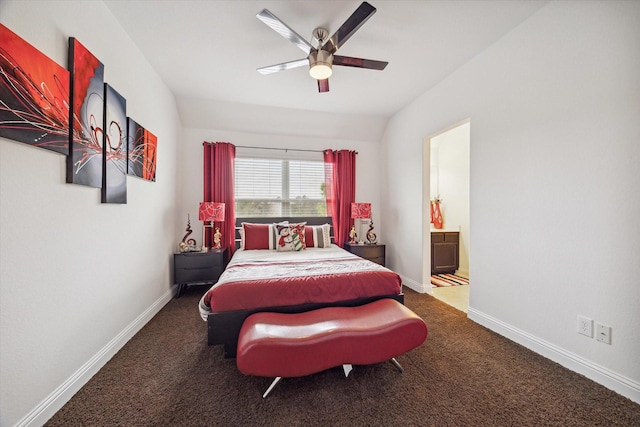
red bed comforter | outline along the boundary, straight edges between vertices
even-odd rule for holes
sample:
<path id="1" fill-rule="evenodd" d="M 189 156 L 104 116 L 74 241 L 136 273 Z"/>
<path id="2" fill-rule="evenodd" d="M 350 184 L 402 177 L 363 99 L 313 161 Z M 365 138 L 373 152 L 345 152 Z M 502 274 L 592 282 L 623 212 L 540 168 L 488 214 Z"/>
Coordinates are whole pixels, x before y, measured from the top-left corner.
<path id="1" fill-rule="evenodd" d="M 204 320 L 210 312 L 217 312 L 313 303 L 327 303 L 350 300 L 371 296 L 395 295 L 401 293 L 402 283 L 398 274 L 373 262 L 360 258 L 336 246 L 330 248 L 311 248 L 298 252 L 280 252 L 269 250 L 237 251 L 218 281 L 200 300 L 200 313 Z"/>

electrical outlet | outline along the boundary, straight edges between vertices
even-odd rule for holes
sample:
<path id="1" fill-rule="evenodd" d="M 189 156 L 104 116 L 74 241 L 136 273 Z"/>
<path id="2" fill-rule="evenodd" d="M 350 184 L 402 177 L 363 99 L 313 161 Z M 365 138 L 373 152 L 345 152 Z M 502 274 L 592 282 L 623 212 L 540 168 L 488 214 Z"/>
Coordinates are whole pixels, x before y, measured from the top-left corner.
<path id="1" fill-rule="evenodd" d="M 589 318 L 579 315 L 578 316 L 577 329 L 579 333 L 588 337 L 593 337 L 593 320 Z"/>
<path id="2" fill-rule="evenodd" d="M 604 325 L 596 322 L 596 339 L 601 342 L 611 345 L 611 335 L 612 331 L 610 326 Z"/>

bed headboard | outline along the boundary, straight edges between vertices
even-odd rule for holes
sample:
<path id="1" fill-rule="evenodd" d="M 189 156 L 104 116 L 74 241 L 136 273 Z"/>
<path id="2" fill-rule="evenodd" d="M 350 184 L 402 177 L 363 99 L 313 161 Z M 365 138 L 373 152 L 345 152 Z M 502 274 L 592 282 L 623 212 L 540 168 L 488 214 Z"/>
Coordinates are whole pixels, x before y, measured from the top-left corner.
<path id="1" fill-rule="evenodd" d="M 330 236 L 333 242 L 333 226 L 332 217 L 245 217 L 243 218 L 236 218 L 235 229 L 235 236 L 236 248 L 239 248 L 240 244 L 240 237 L 239 232 L 242 222 L 266 224 L 277 223 L 287 221 L 290 223 L 294 223 L 305 222 L 309 225 L 317 225 L 330 224 L 331 226 Z"/>

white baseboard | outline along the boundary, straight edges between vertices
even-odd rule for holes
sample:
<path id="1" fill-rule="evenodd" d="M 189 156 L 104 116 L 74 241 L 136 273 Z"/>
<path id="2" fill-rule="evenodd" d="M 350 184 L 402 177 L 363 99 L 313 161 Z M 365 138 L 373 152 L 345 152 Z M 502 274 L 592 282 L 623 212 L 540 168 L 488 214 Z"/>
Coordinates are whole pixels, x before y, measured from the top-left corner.
<path id="1" fill-rule="evenodd" d="M 424 284 L 413 281 L 413 280 L 403 276 L 401 276 L 402 282 L 403 282 L 403 286 L 406 286 L 417 292 L 422 293 L 433 294 L 431 284 Z"/>
<path id="2" fill-rule="evenodd" d="M 114 355 L 172 299 L 176 291 L 173 286 L 141 314 L 88 361 L 70 377 L 24 417 L 15 426 L 41 426 L 47 421 L 70 400 L 72 396 L 80 390 Z"/>
<path id="3" fill-rule="evenodd" d="M 468 318 L 485 327 L 553 361 L 598 383 L 635 402 L 640 404 L 640 383 L 617 373 L 577 355 L 510 325 L 484 313 L 469 307 L 468 312 Z"/>

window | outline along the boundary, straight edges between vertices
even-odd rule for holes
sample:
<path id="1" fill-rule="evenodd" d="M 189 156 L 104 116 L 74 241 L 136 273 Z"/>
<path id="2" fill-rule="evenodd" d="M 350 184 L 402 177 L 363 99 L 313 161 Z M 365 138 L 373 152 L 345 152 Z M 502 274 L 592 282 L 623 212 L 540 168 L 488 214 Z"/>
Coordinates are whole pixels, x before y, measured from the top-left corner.
<path id="1" fill-rule="evenodd" d="M 325 186 L 324 181 L 325 167 L 322 161 L 263 158 L 235 157 L 235 191 L 236 217 L 267 217 L 290 216 L 326 216 Z"/>

